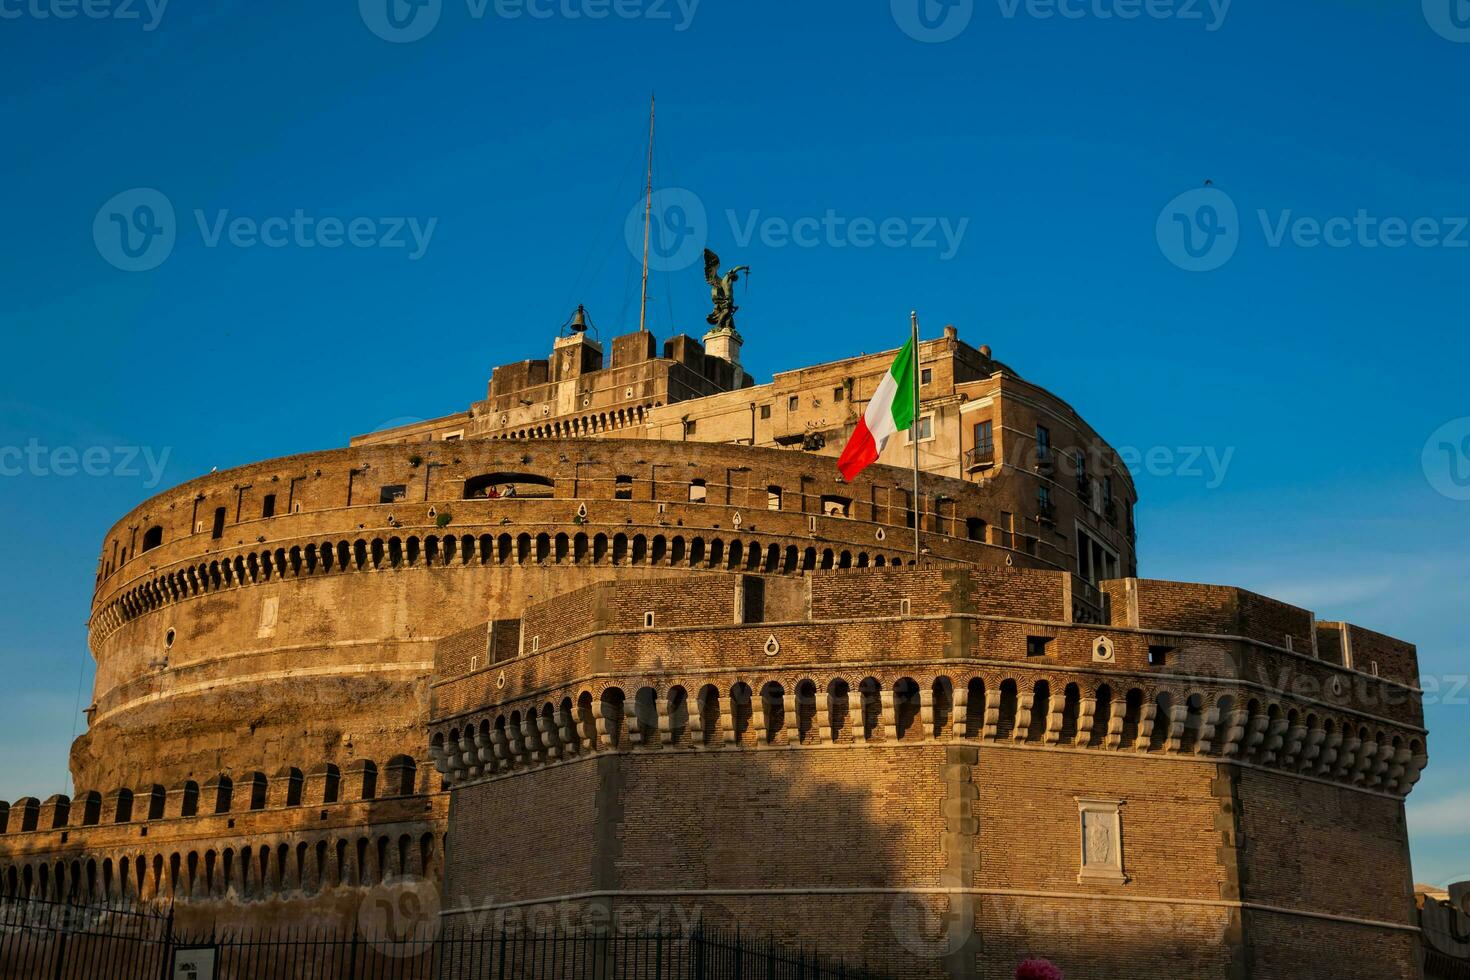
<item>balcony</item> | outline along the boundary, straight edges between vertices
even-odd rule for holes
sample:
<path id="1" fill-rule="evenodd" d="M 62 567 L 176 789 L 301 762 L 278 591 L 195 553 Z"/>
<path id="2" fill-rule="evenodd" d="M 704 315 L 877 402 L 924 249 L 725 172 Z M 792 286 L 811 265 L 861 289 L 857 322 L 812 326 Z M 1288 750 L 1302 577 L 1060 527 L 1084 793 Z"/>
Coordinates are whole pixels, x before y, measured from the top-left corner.
<path id="1" fill-rule="evenodd" d="M 1049 449 L 1038 449 L 1035 462 L 1035 468 L 1038 473 L 1045 474 L 1051 474 L 1055 468 L 1054 457 Z"/>
<path id="2" fill-rule="evenodd" d="M 983 471 L 992 468 L 995 464 L 995 452 L 993 443 L 977 446 L 965 452 L 964 459 L 965 472 L 972 473 Z"/>

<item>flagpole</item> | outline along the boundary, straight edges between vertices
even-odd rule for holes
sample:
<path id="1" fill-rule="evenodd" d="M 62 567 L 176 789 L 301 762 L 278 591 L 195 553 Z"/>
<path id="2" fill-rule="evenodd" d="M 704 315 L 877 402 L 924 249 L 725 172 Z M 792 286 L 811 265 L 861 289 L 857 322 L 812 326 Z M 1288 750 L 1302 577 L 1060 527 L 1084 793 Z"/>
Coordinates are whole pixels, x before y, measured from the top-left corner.
<path id="1" fill-rule="evenodd" d="M 640 314 L 640 332 L 647 331 L 646 318 L 648 294 L 649 260 L 653 171 L 656 97 L 651 94 L 645 213 Z"/>
<path id="2" fill-rule="evenodd" d="M 911 440 L 913 447 L 913 501 L 914 523 L 914 550 L 916 563 L 921 555 L 921 546 L 920 535 L 921 515 L 919 485 L 919 453 L 920 393 L 919 342 L 917 311 L 911 311 L 911 321 L 913 408 L 914 413 L 911 431 Z"/>

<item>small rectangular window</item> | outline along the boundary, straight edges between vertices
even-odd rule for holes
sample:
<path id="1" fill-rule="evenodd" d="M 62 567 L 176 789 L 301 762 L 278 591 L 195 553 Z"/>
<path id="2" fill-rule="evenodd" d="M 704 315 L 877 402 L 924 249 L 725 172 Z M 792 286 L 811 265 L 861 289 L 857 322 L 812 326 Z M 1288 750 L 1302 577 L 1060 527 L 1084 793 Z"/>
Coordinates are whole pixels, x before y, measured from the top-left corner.
<path id="1" fill-rule="evenodd" d="M 222 507 L 217 507 L 214 513 L 212 532 L 212 538 L 217 540 L 222 538 L 225 525 L 226 513 L 226 508 Z"/>
<path id="2" fill-rule="evenodd" d="M 782 487 L 773 485 L 767 487 L 768 497 L 768 510 L 775 511 L 781 510 L 782 504 Z"/>
<path id="3" fill-rule="evenodd" d="M 1113 490 L 1112 477 L 1109 475 L 1103 477 L 1102 486 L 1103 499 L 1105 504 L 1111 504 L 1113 501 Z"/>
<path id="4" fill-rule="evenodd" d="M 766 404 L 761 406 L 760 407 L 760 418 L 763 420 L 769 420 L 771 417 L 771 405 Z"/>
<path id="5" fill-rule="evenodd" d="M 741 595 L 742 605 L 742 622 L 748 624 L 761 623 L 765 621 L 764 613 L 765 585 L 764 579 L 757 576 L 744 576 L 742 583 L 742 591 Z"/>
<path id="6" fill-rule="evenodd" d="M 799 406 L 799 397 L 794 395 L 788 398 L 788 411 L 796 411 Z"/>
<path id="7" fill-rule="evenodd" d="M 919 418 L 914 428 L 909 429 L 910 443 L 913 439 L 916 431 L 918 441 L 926 441 L 932 439 L 934 434 L 933 429 L 933 416 L 927 415 Z"/>
<path id="8" fill-rule="evenodd" d="M 624 475 L 620 475 L 615 478 L 615 499 L 626 500 L 632 499 L 633 493 L 633 482 L 631 476 Z"/>
<path id="9" fill-rule="evenodd" d="M 1036 429 L 1036 441 L 1037 459 L 1044 461 L 1050 459 L 1051 448 L 1050 433 L 1048 427 L 1039 424 Z"/>
<path id="10" fill-rule="evenodd" d="M 707 489 L 706 482 L 702 479 L 692 480 L 689 486 L 688 496 L 689 502 L 704 503 L 707 499 Z"/>
<path id="11" fill-rule="evenodd" d="M 693 435 L 697 429 L 697 420 L 687 420 L 685 424 L 686 428 L 686 434 Z"/>
<path id="12" fill-rule="evenodd" d="M 393 503 L 406 500 L 407 493 L 407 489 L 406 485 L 398 484 L 400 485 L 385 485 L 381 487 L 380 494 L 380 503 Z"/>
<path id="13" fill-rule="evenodd" d="M 985 452 L 993 452 L 993 420 L 985 420 L 974 424 L 974 440 L 976 451 Z"/>
<path id="14" fill-rule="evenodd" d="M 1150 645 L 1148 649 L 1148 661 L 1151 666 L 1167 666 L 1169 653 L 1172 653 L 1174 648 L 1169 646 Z"/>
<path id="15" fill-rule="evenodd" d="M 1053 638 L 1048 636 L 1034 636 L 1027 636 L 1027 642 L 1026 653 L 1028 657 L 1043 657 L 1047 655 L 1049 646 Z"/>
<path id="16" fill-rule="evenodd" d="M 833 394 L 832 398 L 835 403 L 844 401 L 844 390 L 841 386 L 833 389 Z"/>
<path id="17" fill-rule="evenodd" d="M 987 523 L 983 519 L 977 518 L 970 518 L 966 520 L 967 535 L 968 539 L 974 541 L 984 542 L 986 538 Z"/>
<path id="18" fill-rule="evenodd" d="M 932 381 L 932 369 L 925 368 L 920 371 L 920 381 L 921 385 L 929 385 Z"/>
<path id="19" fill-rule="evenodd" d="M 262 507 L 262 518 L 270 518 L 274 516 L 276 505 L 276 496 L 273 494 L 264 495 Z"/>

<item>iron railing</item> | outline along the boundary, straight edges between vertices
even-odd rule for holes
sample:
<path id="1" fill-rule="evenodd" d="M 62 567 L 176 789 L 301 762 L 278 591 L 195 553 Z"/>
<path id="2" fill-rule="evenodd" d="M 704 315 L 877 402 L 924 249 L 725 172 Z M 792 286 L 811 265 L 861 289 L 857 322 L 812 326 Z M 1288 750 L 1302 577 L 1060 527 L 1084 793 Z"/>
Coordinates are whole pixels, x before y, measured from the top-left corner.
<path id="1" fill-rule="evenodd" d="M 463 928 L 432 921 L 399 936 L 357 928 L 347 932 L 307 928 L 271 927 L 203 934 L 177 930 L 172 908 L 85 906 L 40 900 L 0 899 L 0 978 L 58 980 L 157 980 L 174 977 L 175 963 L 197 958 L 214 962 L 214 980 L 712 980 L 866 980 L 877 975 L 802 948 L 792 948 L 765 937 L 699 925 L 683 931 L 494 931 Z"/>

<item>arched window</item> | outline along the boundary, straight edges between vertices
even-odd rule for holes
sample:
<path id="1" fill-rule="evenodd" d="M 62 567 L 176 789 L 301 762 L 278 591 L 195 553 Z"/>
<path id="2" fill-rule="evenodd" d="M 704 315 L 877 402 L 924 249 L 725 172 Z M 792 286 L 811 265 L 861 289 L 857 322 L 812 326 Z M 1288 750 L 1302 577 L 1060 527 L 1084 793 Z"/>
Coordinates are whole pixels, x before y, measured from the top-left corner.
<path id="1" fill-rule="evenodd" d="M 162 525 L 154 525 L 146 530 L 143 537 L 141 551 L 146 552 L 156 548 L 162 544 L 164 531 Z"/>
<path id="2" fill-rule="evenodd" d="M 500 472 L 479 475 L 465 480 L 464 499 L 502 498 L 511 497 L 552 497 L 555 484 L 553 480 L 536 474 Z"/>
<path id="3" fill-rule="evenodd" d="M 845 518 L 850 517 L 851 499 L 846 497 L 831 495 L 822 495 L 821 500 L 821 511 L 824 516 Z"/>

